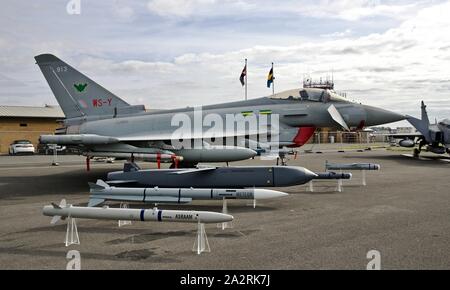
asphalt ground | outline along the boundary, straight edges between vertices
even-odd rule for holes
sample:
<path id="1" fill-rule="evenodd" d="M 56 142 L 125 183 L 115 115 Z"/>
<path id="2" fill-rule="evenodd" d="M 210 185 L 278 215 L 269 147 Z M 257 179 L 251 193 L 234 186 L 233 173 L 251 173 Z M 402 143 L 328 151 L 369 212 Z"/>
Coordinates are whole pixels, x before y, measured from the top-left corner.
<path id="1" fill-rule="evenodd" d="M 51 226 L 50 218 L 42 215 L 42 207 L 53 202 L 58 203 L 64 197 L 71 204 L 84 205 L 88 202 L 88 181 L 95 182 L 98 178 L 105 179 L 107 172 L 122 169 L 122 162 L 111 163 L 91 162 L 91 172 L 85 172 L 84 158 L 76 156 L 58 156 L 60 166 L 51 166 L 52 156 L 0 156 L 0 269 L 65 269 L 68 262 L 66 256 L 69 250 L 79 250 L 82 269 L 365 269 L 369 260 L 366 254 L 373 249 L 380 252 L 381 269 L 450 269 L 450 163 L 441 157 L 415 159 L 394 151 L 376 150 L 360 152 L 332 152 L 301 154 L 294 160 L 292 155 L 288 165 L 303 166 L 314 171 L 324 171 L 325 160 L 348 163 L 361 162 L 373 162 L 381 165 L 381 171 L 366 172 L 367 186 L 361 186 L 361 172 L 353 171 L 353 179 L 344 183 L 342 192 L 335 192 L 337 182 L 319 181 L 313 182 L 314 192 L 307 192 L 307 185 L 275 189 L 290 193 L 288 197 L 258 203 L 256 208 L 251 207 L 252 201 L 232 200 L 228 202 L 228 210 L 235 218 L 232 228 L 222 230 L 214 225 L 206 225 L 211 252 L 198 255 L 192 251 L 197 229 L 195 224 L 136 222 L 119 228 L 116 221 L 76 219 L 81 244 L 65 247 L 66 222 Z M 222 203 L 217 201 L 197 201 L 190 205 L 174 206 L 159 205 L 163 209 L 174 209 L 222 211 Z M 275 161 L 261 161 L 257 159 L 233 163 L 233 165 L 273 165 Z M 140 163 L 143 168 L 156 167 L 149 163 Z M 129 205 L 134 208 L 143 205 Z"/>

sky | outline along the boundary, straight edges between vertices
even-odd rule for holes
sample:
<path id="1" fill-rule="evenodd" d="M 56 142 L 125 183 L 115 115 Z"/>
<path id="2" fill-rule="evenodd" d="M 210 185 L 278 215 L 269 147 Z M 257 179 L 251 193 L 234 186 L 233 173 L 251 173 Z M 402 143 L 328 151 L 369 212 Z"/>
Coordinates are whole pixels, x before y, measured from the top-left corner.
<path id="1" fill-rule="evenodd" d="M 238 80 L 246 57 L 248 61 L 248 96 L 252 98 L 270 95 L 272 90 L 266 87 L 267 74 L 273 61 L 276 92 L 301 87 L 303 79 L 306 75 L 317 80 L 333 74 L 336 90 L 346 92 L 348 99 L 420 117 L 420 101 L 425 100 L 431 119 L 450 118 L 450 10 L 450 1 L 318 0 L 293 1 L 251 0 L 78 0 L 81 8 L 79 14 L 69 14 L 67 10 L 68 0 L 47 0 L 35 1 L 23 0 L 3 1 L 0 18 L 0 105 L 55 106 L 56 101 L 33 58 L 36 54 L 53 53 L 131 104 L 144 104 L 148 109 L 185 107 L 219 103 L 244 99 L 244 90 Z"/>

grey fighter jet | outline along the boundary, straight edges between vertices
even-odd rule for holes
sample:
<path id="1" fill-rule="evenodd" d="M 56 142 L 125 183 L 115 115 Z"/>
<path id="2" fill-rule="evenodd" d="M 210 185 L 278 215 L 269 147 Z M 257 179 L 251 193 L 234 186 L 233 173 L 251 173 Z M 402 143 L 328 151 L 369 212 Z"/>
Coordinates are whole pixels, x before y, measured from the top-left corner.
<path id="1" fill-rule="evenodd" d="M 203 106 L 200 117 L 204 119 L 199 130 L 194 130 L 192 134 L 175 136 L 174 116 L 181 114 L 195 120 L 196 108 L 191 107 L 168 110 L 146 111 L 143 105 L 130 105 L 89 78 L 55 56 L 50 54 L 43 54 L 35 57 L 36 61 L 66 116 L 63 128 L 57 131 L 57 135 L 42 135 L 40 141 L 44 143 L 76 146 L 87 158 L 107 156 L 129 158 L 140 157 L 146 161 L 171 162 L 176 167 L 191 167 L 200 162 L 223 162 L 247 159 L 256 155 L 256 149 L 272 147 L 275 139 L 277 148 L 299 147 L 306 143 L 317 127 L 340 127 L 349 130 L 403 120 L 404 116 L 393 112 L 348 101 L 331 90 L 310 88 L 289 90 L 272 96 L 213 105 Z M 211 128 L 213 122 L 205 122 L 209 114 L 225 118 L 229 115 L 240 116 L 245 119 L 254 117 L 257 122 L 265 118 L 278 118 L 277 130 L 273 130 L 270 122 L 264 126 L 248 126 L 245 131 Z M 194 142 L 195 146 L 175 146 L 174 142 Z M 226 140 L 227 147 L 215 145 L 218 140 Z M 258 137 L 265 133 L 270 137 L 262 140 Z"/>
<path id="2" fill-rule="evenodd" d="M 411 116 L 407 116 L 407 121 L 413 125 L 418 132 L 417 133 L 403 134 L 395 134 L 389 135 L 391 138 L 400 139 L 398 144 L 403 147 L 414 147 L 418 144 L 418 148 L 414 148 L 414 157 L 418 157 L 421 152 L 423 146 L 426 146 L 426 150 L 438 154 L 450 154 L 450 119 L 446 119 L 434 124 L 430 124 L 426 107 L 423 101 L 421 103 L 421 119 L 416 118 Z"/>

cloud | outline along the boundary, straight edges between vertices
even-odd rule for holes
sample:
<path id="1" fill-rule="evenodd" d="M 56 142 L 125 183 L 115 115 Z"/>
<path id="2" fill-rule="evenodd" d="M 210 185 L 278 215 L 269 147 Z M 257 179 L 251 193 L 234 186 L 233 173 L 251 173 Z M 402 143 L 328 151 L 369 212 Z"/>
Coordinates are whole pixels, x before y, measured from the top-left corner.
<path id="1" fill-rule="evenodd" d="M 295 0 L 276 1 L 276 2 L 265 0 L 224 0 L 220 1 L 212 0 L 150 0 L 147 5 L 148 11 L 164 17 L 207 17 L 225 15 L 239 15 L 246 16 L 262 15 L 267 14 L 267 16 L 273 15 L 294 14 L 323 19 L 328 19 L 332 18 L 350 21 L 356 21 L 366 18 L 375 17 L 379 16 L 400 19 L 406 19 L 422 7 L 434 1 L 424 1 L 413 3 L 402 1 L 357 0 L 305 0 L 301 1 Z M 269 13 L 266 12 L 269 7 Z"/>
<path id="2" fill-rule="evenodd" d="M 161 16 L 172 16 L 185 17 L 190 16 L 193 14 L 197 14 L 206 9 L 208 10 L 213 8 L 213 4 L 217 2 L 214 0 L 153 0 L 149 1 L 147 6 L 148 10 L 157 14 Z"/>
<path id="3" fill-rule="evenodd" d="M 54 53 L 104 86 L 133 104 L 143 103 L 150 108 L 172 108 L 241 100 L 244 93 L 239 81 L 244 58 L 248 58 L 249 97 L 253 98 L 271 94 L 265 84 L 271 61 L 275 63 L 276 91 L 300 87 L 304 75 L 310 73 L 317 79 L 333 71 L 337 90 L 346 91 L 351 99 L 405 113 L 417 113 L 421 98 L 433 104 L 441 103 L 437 115 L 449 110 L 450 66 L 448 52 L 450 48 L 450 19 L 450 3 L 438 4 L 426 8 L 428 1 L 411 4 L 404 1 L 379 2 L 357 1 L 352 5 L 349 1 L 303 1 L 301 6 L 297 1 L 247 1 L 173 1 L 127 2 L 118 1 L 106 11 L 104 2 L 95 2 L 83 8 L 83 14 L 78 18 L 65 15 L 65 6 L 61 6 L 62 15 L 55 13 L 56 3 L 36 4 L 43 15 L 24 10 L 20 7 L 7 7 L 0 21 L 1 39 L 0 73 L 9 78 L 0 78 L 3 89 L 0 99 L 2 103 L 29 104 L 55 103 L 54 98 L 32 57 L 38 53 L 47 52 Z M 389 29 L 367 30 L 372 20 L 375 26 L 383 26 L 386 22 L 382 15 L 404 20 L 389 23 Z M 21 11 L 23 21 L 16 23 L 6 15 L 14 15 Z M 18 89 L 15 80 L 28 85 Z M 364 7 L 373 7 L 373 12 L 365 12 Z M 349 13 L 350 5 L 357 11 Z M 403 11 L 399 17 L 393 11 Z M 59 19 L 56 23 L 45 19 Z M 311 10 L 322 10 L 316 13 Z"/>

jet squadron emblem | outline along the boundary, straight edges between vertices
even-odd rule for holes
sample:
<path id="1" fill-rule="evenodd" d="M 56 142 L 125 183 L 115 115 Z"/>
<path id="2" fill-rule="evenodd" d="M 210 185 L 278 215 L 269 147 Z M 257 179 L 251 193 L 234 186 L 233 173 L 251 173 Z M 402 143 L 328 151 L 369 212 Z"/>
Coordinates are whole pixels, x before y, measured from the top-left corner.
<path id="1" fill-rule="evenodd" d="M 74 84 L 74 86 L 78 92 L 83 92 L 87 86 L 87 83 L 83 83 L 85 84 Z"/>

